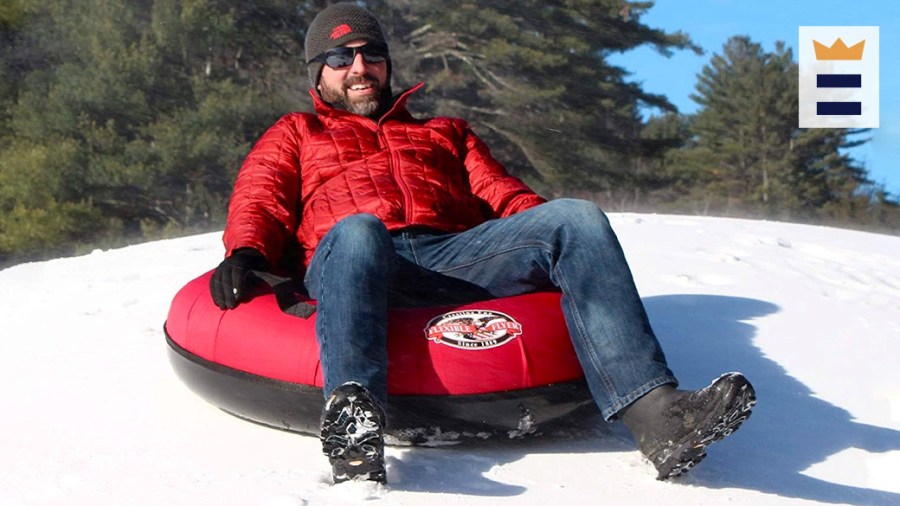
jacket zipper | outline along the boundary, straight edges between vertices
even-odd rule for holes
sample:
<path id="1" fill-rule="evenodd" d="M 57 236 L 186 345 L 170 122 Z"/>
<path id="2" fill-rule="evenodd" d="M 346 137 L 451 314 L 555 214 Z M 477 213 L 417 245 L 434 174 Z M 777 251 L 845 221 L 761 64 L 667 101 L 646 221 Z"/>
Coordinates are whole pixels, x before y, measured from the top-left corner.
<path id="1" fill-rule="evenodd" d="M 403 217 L 405 226 L 410 224 L 410 213 L 412 202 L 411 193 L 402 176 L 400 166 L 399 160 L 396 159 L 397 155 L 390 147 L 380 123 L 377 126 L 379 142 L 383 148 L 387 150 L 389 154 L 389 159 L 390 171 L 393 176 L 404 199 Z"/>

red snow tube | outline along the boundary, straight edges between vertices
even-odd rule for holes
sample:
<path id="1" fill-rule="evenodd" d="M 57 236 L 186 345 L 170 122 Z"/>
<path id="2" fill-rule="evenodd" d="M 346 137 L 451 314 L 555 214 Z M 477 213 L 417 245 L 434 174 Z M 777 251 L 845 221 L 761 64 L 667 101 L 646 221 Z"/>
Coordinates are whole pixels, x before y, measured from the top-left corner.
<path id="1" fill-rule="evenodd" d="M 593 405 L 560 310 L 560 294 L 547 292 L 452 306 L 394 309 L 389 314 L 388 433 L 402 442 L 422 443 L 470 437 L 513 436 L 534 432 L 539 425 L 571 415 L 575 410 Z M 192 390 L 228 413 L 263 424 L 297 432 L 317 433 L 323 401 L 321 369 L 315 335 L 315 314 L 306 319 L 282 313 L 271 289 L 261 287 L 252 299 L 227 312 L 215 307 L 208 290 L 211 271 L 188 283 L 173 299 L 165 326 L 170 359 L 177 374 Z"/>

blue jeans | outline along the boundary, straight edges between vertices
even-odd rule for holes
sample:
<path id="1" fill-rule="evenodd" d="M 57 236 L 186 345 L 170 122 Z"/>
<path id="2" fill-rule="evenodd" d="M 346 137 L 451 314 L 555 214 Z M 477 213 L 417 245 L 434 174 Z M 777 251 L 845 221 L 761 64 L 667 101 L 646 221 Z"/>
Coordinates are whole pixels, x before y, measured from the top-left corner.
<path id="1" fill-rule="evenodd" d="M 659 385 L 676 382 L 652 329 L 619 243 L 604 213 L 591 202 L 561 198 L 506 218 L 488 221 L 470 230 L 454 234 L 407 232 L 391 234 L 379 219 L 369 214 L 358 214 L 339 221 L 323 238 L 308 268 L 304 282 L 311 296 L 318 300 L 317 331 L 326 395 L 345 382 L 355 381 L 368 388 L 382 404 L 386 406 L 387 358 L 387 308 L 414 299 L 422 302 L 419 291 L 424 285 L 437 300 L 427 301 L 434 304 L 457 297 L 504 297 L 536 291 L 560 289 L 564 317 L 590 390 L 605 419 L 609 420 L 621 409 Z"/>

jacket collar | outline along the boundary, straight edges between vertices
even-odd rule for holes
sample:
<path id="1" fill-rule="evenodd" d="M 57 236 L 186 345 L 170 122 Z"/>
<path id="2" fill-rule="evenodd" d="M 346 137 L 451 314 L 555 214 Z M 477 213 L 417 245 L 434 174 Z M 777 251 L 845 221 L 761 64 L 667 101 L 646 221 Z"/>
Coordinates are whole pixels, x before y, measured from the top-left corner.
<path id="1" fill-rule="evenodd" d="M 376 122 L 380 125 L 389 119 L 396 118 L 409 117 L 410 115 L 406 108 L 406 104 L 410 96 L 424 86 L 425 82 L 421 82 L 395 96 L 394 96 L 392 105 L 387 112 Z M 369 119 L 341 109 L 338 109 L 323 101 L 315 89 L 310 88 L 309 92 L 312 98 L 315 112 L 320 115 L 330 117 L 356 117 L 365 119 Z"/>

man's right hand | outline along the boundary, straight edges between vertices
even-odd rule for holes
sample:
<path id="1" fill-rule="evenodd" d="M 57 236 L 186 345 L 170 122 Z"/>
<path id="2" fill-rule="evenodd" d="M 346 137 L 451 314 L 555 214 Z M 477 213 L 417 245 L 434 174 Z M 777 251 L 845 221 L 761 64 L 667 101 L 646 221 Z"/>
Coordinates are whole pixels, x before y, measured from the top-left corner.
<path id="1" fill-rule="evenodd" d="M 258 251 L 252 248 L 241 248 L 234 251 L 232 255 L 224 259 L 215 270 L 210 282 L 210 291 L 214 302 L 220 309 L 231 309 L 237 306 L 246 296 L 252 283 L 251 271 L 268 271 L 269 267 L 266 258 Z"/>

